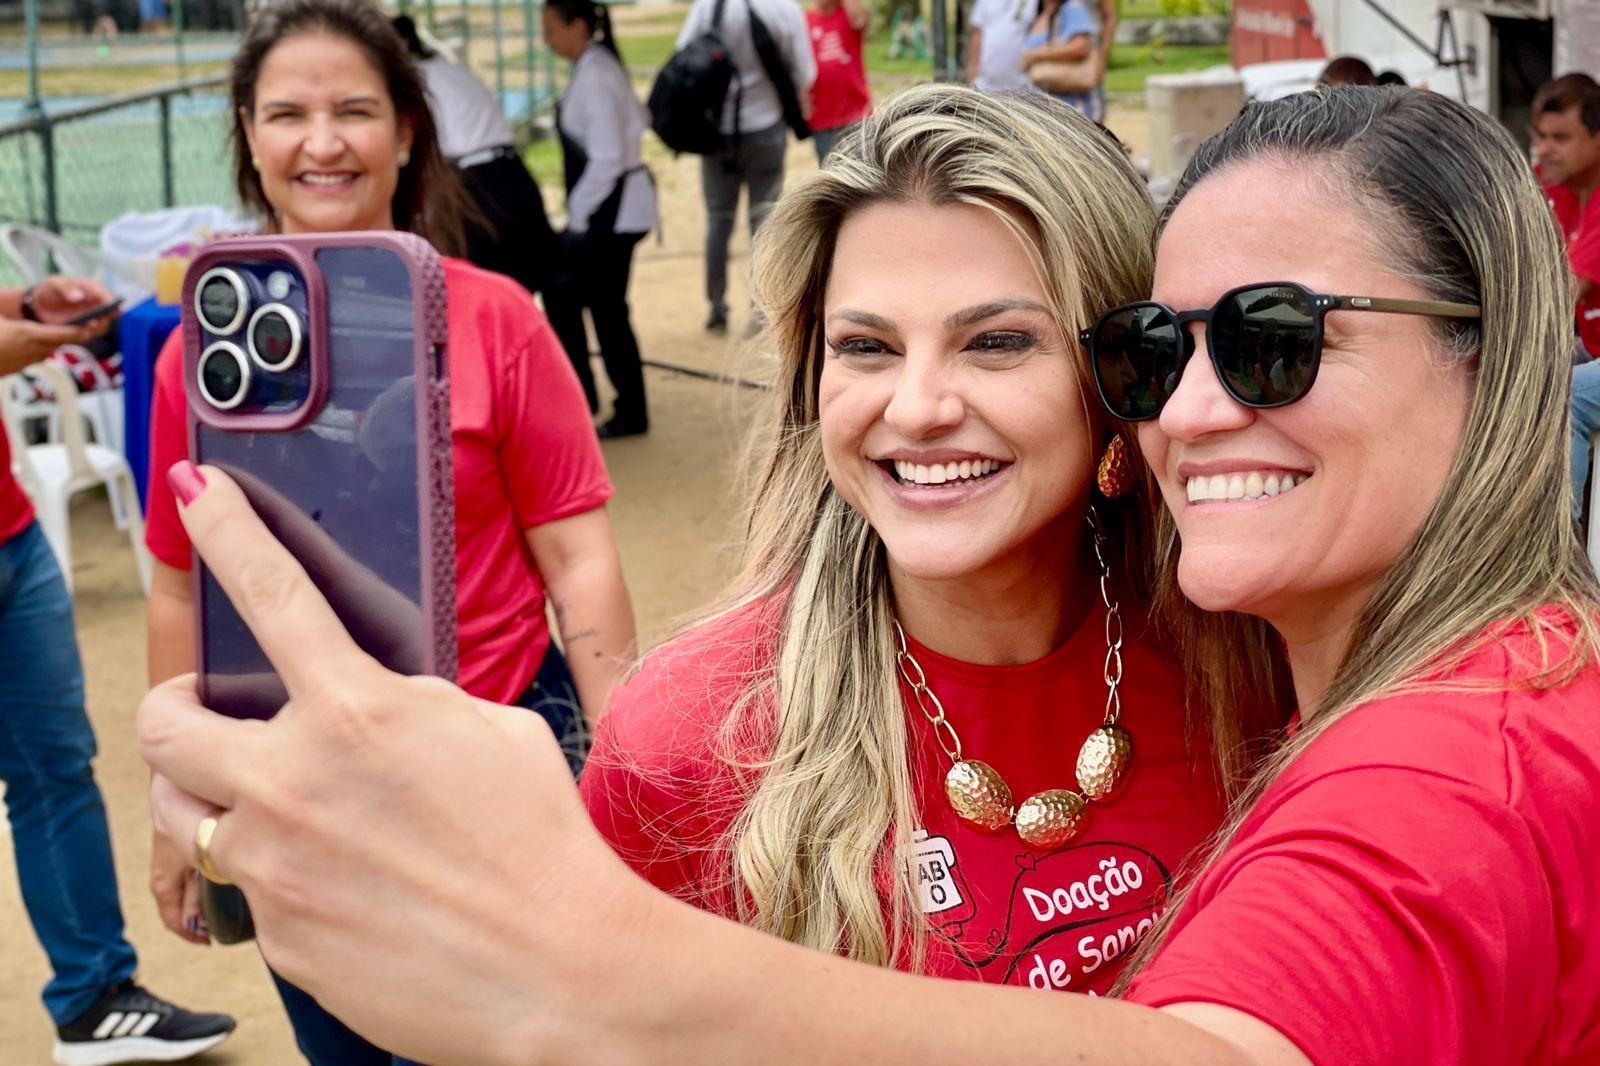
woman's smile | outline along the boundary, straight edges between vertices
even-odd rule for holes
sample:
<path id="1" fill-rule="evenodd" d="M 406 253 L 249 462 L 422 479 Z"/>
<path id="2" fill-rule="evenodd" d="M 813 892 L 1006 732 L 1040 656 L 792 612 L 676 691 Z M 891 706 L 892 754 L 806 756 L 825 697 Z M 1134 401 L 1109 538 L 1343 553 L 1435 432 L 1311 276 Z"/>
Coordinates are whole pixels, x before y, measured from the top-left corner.
<path id="1" fill-rule="evenodd" d="M 885 491 L 895 503 L 910 510 L 936 510 L 957 508 L 986 498 L 1003 483 L 1013 467 L 1013 463 L 987 458 L 966 458 L 959 461 L 916 462 L 909 459 L 887 459 L 874 462 L 887 486 Z"/>

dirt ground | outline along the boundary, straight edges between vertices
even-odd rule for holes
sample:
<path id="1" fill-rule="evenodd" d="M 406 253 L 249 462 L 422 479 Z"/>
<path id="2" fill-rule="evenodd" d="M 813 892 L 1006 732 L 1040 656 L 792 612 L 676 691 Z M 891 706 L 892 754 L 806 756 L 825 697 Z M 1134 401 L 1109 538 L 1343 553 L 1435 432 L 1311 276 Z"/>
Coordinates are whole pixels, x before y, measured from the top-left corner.
<path id="1" fill-rule="evenodd" d="M 95 770 L 107 803 L 130 939 L 140 951 L 142 979 L 161 994 L 192 1007 L 227 1011 L 239 1018 L 239 1029 L 229 1041 L 200 1061 L 220 1066 L 280 1066 L 300 1062 L 288 1026 L 258 954 L 250 947 L 200 949 L 187 944 L 164 930 L 145 887 L 149 849 L 145 769 L 133 748 L 133 714 L 145 687 L 143 605 L 126 537 L 114 529 L 104 497 L 90 494 L 79 498 L 72 520 L 78 632 L 87 674 L 89 707 L 101 748 Z M 734 557 L 737 508 L 728 493 L 756 392 L 655 369 L 646 374 L 653 428 L 649 436 L 606 443 L 606 456 L 617 491 L 611 507 L 645 647 L 659 641 L 681 617 L 705 602 L 727 576 Z M 701 245 L 704 221 L 696 160 L 687 157 L 656 168 L 665 224 L 661 241 L 651 238 L 638 249 L 632 292 L 633 317 L 645 358 L 758 379 L 768 377 L 770 364 L 757 345 L 742 340 L 746 301 L 742 270 L 732 270 L 733 328 L 727 341 L 703 333 Z M 0 1065 L 37 1066 L 48 1064 L 53 1033 L 38 997 L 49 971 L 21 906 L 9 847 L 0 859 Z M 1143 150 L 1144 112 L 1113 104 L 1109 122 L 1137 153 Z M 789 158 L 791 175 L 815 168 L 811 146 L 794 145 Z M 745 235 L 736 236 L 737 265 L 745 263 Z"/>

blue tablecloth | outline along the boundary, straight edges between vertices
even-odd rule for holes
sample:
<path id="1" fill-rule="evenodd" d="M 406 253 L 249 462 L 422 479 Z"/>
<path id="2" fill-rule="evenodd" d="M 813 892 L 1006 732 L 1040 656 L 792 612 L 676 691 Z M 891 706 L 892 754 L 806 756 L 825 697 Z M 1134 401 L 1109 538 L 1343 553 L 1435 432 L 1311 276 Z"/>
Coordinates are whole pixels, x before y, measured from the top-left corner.
<path id="1" fill-rule="evenodd" d="M 119 339 L 123 362 L 125 406 L 125 449 L 143 507 L 145 503 L 148 473 L 150 416 L 153 393 L 155 361 L 169 334 L 179 325 L 181 314 L 179 307 L 158 304 L 152 297 L 124 311 L 119 319 Z"/>

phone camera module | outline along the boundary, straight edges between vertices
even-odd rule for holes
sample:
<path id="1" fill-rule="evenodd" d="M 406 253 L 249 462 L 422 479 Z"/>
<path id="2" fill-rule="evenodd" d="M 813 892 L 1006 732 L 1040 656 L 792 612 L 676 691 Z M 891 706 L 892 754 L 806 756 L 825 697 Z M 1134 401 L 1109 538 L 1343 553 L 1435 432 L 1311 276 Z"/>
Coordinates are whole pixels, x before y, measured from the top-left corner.
<path id="1" fill-rule="evenodd" d="M 282 304 L 273 303 L 262 306 L 252 315 L 247 335 L 247 340 L 250 356 L 261 369 L 270 372 L 283 372 L 293 367 L 299 358 L 303 345 L 303 331 L 298 315 L 290 308 Z"/>
<path id="2" fill-rule="evenodd" d="M 195 288 L 195 310 L 201 324 L 212 333 L 225 335 L 235 333 L 243 323 L 248 312 L 249 294 L 244 280 L 237 272 L 224 266 L 206 271 Z"/>
<path id="3" fill-rule="evenodd" d="M 251 373 L 246 355 L 237 345 L 227 342 L 217 342 L 206 349 L 199 358 L 197 378 L 202 397 L 213 407 L 219 410 L 232 410 L 244 402 L 249 392 Z"/>

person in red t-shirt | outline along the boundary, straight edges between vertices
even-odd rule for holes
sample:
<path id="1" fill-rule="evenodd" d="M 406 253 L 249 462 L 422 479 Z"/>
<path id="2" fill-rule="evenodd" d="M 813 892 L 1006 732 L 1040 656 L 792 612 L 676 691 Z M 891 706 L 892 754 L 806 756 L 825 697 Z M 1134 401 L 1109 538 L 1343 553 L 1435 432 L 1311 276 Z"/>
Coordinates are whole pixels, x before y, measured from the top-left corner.
<path id="1" fill-rule="evenodd" d="M 526 706 L 545 716 L 578 772 L 587 751 L 588 725 L 603 712 L 611 687 L 634 654 L 634 623 L 606 505 L 612 488 L 577 377 L 544 316 L 519 284 L 458 259 L 445 258 L 457 560 L 456 577 L 460 685 L 483 699 Z M 232 92 L 240 197 L 284 233 L 305 233 L 410 228 L 447 250 L 460 246 L 459 226 L 451 226 L 458 187 L 442 156 L 420 76 L 395 29 L 365 0 L 284 0 L 256 17 L 234 61 Z M 158 358 L 153 406 L 147 542 L 157 562 L 148 610 L 151 683 L 194 669 L 191 550 L 165 473 L 186 456 L 188 391 L 180 336 L 175 332 Z M 284 992 L 303 1049 L 314 1063 L 358 1064 L 370 1056 L 387 1064 L 388 1054 L 349 1044 L 337 1023 L 291 989 Z M 193 879 L 169 849 L 153 854 L 152 884 L 165 924 L 187 939 L 205 942 Z M 568 657 L 553 645 L 546 621 L 547 589 Z"/>
<path id="2" fill-rule="evenodd" d="M 815 5 L 806 11 L 807 26 L 818 73 L 811 89 L 811 111 L 808 117 L 819 165 L 824 163 L 830 151 L 850 129 L 872 111 L 863 53 L 864 36 L 871 16 L 863 0 L 816 0 Z"/>
<path id="3" fill-rule="evenodd" d="M 767 307 L 800 309 L 779 326 L 790 380 L 766 427 L 779 440 L 752 507 L 747 573 L 709 618 L 652 655 L 616 695 L 581 790 L 595 823 L 621 856 L 663 890 L 802 944 L 951 977 L 1052 989 L 1108 992 L 1123 959 L 1166 909 L 1185 858 L 1221 821 L 1226 795 L 1207 732 L 1188 730 L 1183 672 L 1147 620 L 1137 592 L 1146 586 L 1136 497 L 1115 502 L 1091 487 L 1107 432 L 1086 410 L 1090 380 L 1060 323 L 1143 293 L 1149 204 L 1117 146 L 1041 99 L 1021 108 L 971 93 L 950 115 L 894 107 L 872 124 L 870 143 L 781 202 L 756 269 Z M 996 771 L 1012 798 L 978 814 L 948 798 L 952 780 L 976 784 Z M 1135 753 L 1115 785 L 1073 771 L 1087 737 L 1114 763 L 1130 735 Z M 1068 297 L 1046 288 L 1034 264 L 1065 261 L 1081 246 L 1108 250 L 1080 264 Z M 1081 835 L 1038 831 L 1035 810 L 1080 829 Z M 1004 201 L 987 187 L 994 167 L 1013 176 Z M 1135 561 L 1110 570 L 1112 543 Z M 807 356 L 814 335 L 826 354 Z M 763 872 L 793 866 L 781 881 Z"/>
<path id="4" fill-rule="evenodd" d="M 1600 85 L 1586 74 L 1570 74 L 1541 86 L 1533 104 L 1534 142 L 1545 192 L 1565 240 L 1575 288 L 1578 346 L 1590 360 L 1600 356 L 1600 196 L 1595 195 L 1600 186 Z M 1600 362 L 1583 362 L 1573 370 L 1570 439 L 1574 518 L 1582 516 L 1589 470 L 1591 439 L 1600 428 Z"/>
<path id="5" fill-rule="evenodd" d="M 158 772 L 157 817 L 188 854 L 243 877 L 276 958 L 364 1028 L 433 1061 L 556 1062 L 985 1062 L 1098 1064 L 1580 1066 L 1600 1062 L 1600 728 L 1600 586 L 1564 504 L 1560 386 L 1569 368 L 1570 286 L 1562 249 L 1521 148 L 1489 117 L 1436 93 L 1347 87 L 1254 105 L 1197 152 L 1158 229 L 1153 293 L 1112 309 L 1081 334 L 1103 400 L 1138 421 L 1139 445 L 1164 500 L 1156 585 L 1215 613 L 1184 628 L 1183 645 L 1226 674 L 1257 657 L 1290 673 L 1300 710 L 1280 748 L 1258 766 L 1216 850 L 1140 955 L 1123 1001 L 925 979 L 804 949 L 666 897 L 620 867 L 557 778 L 555 747 L 512 714 L 367 663 L 225 478 L 184 495 L 199 549 L 235 591 L 262 568 L 289 584 L 293 604 L 253 622 L 263 642 L 296 666 L 294 717 L 256 729 L 197 707 L 192 683 L 170 685 L 141 706 L 141 740 Z M 1062 577 L 1048 568 L 976 591 L 957 578 L 995 545 L 995 528 L 943 526 L 933 504 L 903 521 L 869 508 L 883 551 L 832 497 L 831 483 L 892 494 L 902 470 L 868 470 L 881 439 L 862 418 L 875 407 L 889 424 L 1017 432 L 1054 393 L 1039 386 L 1031 352 L 1049 328 L 995 328 L 1028 304 L 983 302 L 970 314 L 931 319 L 885 298 L 902 270 L 942 308 L 954 283 L 984 301 L 1002 265 L 977 228 L 965 234 L 973 261 L 934 282 L 910 264 L 935 252 L 914 236 L 874 257 L 874 220 L 915 213 L 949 245 L 972 215 L 930 208 L 989 193 L 1005 175 L 1007 228 L 1027 243 L 1042 219 L 1017 202 L 1028 183 L 1003 154 L 968 190 L 907 186 L 910 202 L 831 196 L 828 211 L 845 213 L 831 278 L 792 260 L 793 246 L 764 244 L 763 263 L 805 280 L 791 308 L 825 307 L 824 331 L 787 339 L 808 372 L 780 402 L 823 414 L 824 433 L 785 426 L 793 452 L 829 459 L 793 497 L 814 513 L 784 559 L 798 574 L 733 606 L 782 612 L 756 636 L 778 642 L 779 697 L 716 738 L 744 790 L 807 769 L 773 810 L 749 800 L 735 832 L 765 834 L 725 886 L 746 909 L 824 870 L 897 878 L 859 814 L 910 785 L 863 797 L 851 787 L 885 747 L 876 710 L 896 644 L 864 637 L 899 614 L 920 644 L 1004 647 L 1029 635 L 1039 602 L 1059 599 Z M 963 88 L 929 86 L 898 97 L 853 144 L 884 158 L 873 127 L 909 107 L 982 125 Z M 1104 244 L 1087 255 L 1040 261 L 1035 275 L 1076 294 L 1120 249 Z M 689 819 L 673 793 L 703 779 L 691 736 L 654 795 L 668 824 Z M 875 893 L 799 893 L 789 920 L 816 933 L 819 913 L 877 905 Z M 1081 422 L 1064 412 L 1056 424 L 1058 461 L 1083 453 Z M 292 789 L 264 789 L 253 767 L 277 758 L 296 766 Z M 1093 888 L 1025 900 L 1080 912 Z M 1009 374 L 1018 378 L 1012 407 L 977 402 Z M 404 940 L 418 927 L 446 931 L 429 953 Z M 697 677 L 678 705 L 736 679 Z M 959 707 L 945 707 L 946 741 L 970 728 Z M 429 744 L 387 742 L 397 724 L 427 733 Z M 1020 507 L 1009 528 L 1025 540 L 1037 512 Z M 931 696 L 953 674 L 936 659 L 926 678 Z M 310 873 L 271 861 L 292 844 Z M 951 363 L 936 358 L 952 335 L 969 338 Z M 893 586 L 894 599 L 862 602 L 872 582 Z M 1090 807 L 1091 827 L 1123 800 Z"/>
<path id="6" fill-rule="evenodd" d="M 73 618 L 73 604 L 56 555 L 13 469 L 9 426 L 0 426 L 0 774 L 22 902 L 52 971 L 42 999 L 57 1029 L 56 1061 L 113 1063 L 190 1057 L 224 1041 L 235 1027 L 231 1016 L 191 1012 L 154 997 L 134 982 L 138 956 L 126 939 L 104 802 L 90 765 L 97 745 L 85 705 L 84 678 Z M 0 288 L 0 389 L 11 388 L 10 376 L 42 360 L 62 345 L 86 343 L 107 332 L 109 318 L 73 326 L 71 320 L 113 299 L 99 282 L 85 278 L 49 277 L 26 289 Z M 152 1021 L 135 1037 L 104 1024 L 112 1012 Z"/>

